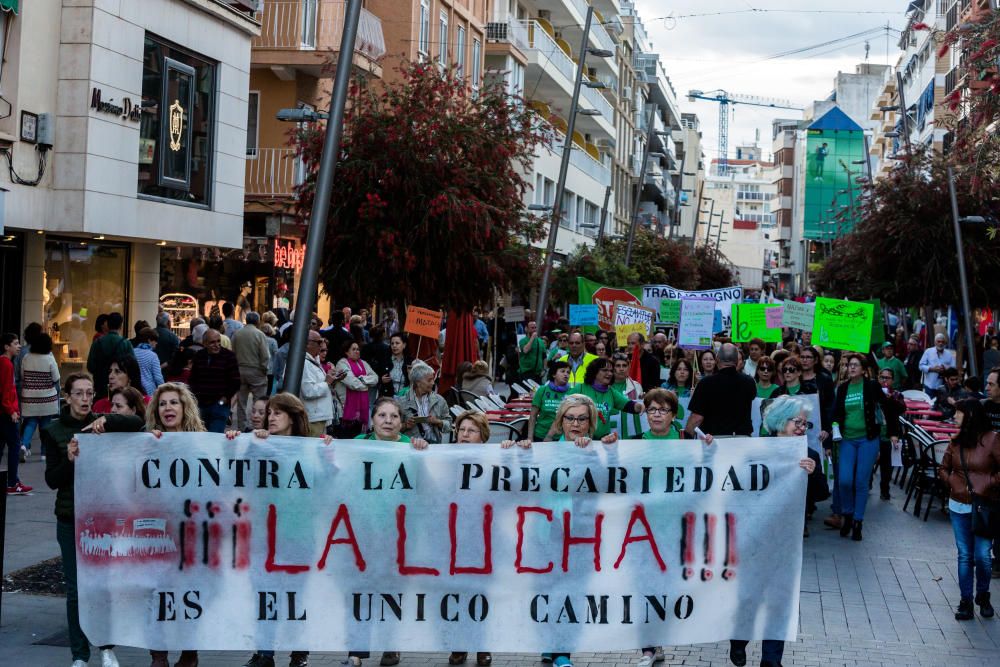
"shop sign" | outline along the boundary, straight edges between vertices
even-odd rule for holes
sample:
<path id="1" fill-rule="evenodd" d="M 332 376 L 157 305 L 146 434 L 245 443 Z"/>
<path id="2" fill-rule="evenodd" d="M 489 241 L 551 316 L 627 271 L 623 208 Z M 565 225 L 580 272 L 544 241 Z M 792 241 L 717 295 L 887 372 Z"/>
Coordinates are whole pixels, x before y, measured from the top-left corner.
<path id="1" fill-rule="evenodd" d="M 273 263 L 275 268 L 289 269 L 297 271 L 301 270 L 303 266 L 305 253 L 305 246 L 297 247 L 290 241 L 283 245 L 280 241 L 276 241 L 274 250 Z"/>
<path id="2" fill-rule="evenodd" d="M 90 107 L 100 113 L 105 113 L 118 116 L 123 120 L 139 122 L 141 118 L 142 109 L 141 104 L 133 103 L 130 97 L 123 97 L 120 104 L 115 104 L 113 98 L 105 101 L 102 96 L 102 89 L 94 87 L 92 90 L 91 103 Z"/>

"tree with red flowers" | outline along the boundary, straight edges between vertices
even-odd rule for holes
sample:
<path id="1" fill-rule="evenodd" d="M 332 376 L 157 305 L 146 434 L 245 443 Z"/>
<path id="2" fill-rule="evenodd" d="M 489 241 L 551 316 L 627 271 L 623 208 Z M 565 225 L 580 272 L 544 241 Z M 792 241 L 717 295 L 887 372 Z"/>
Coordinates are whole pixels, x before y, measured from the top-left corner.
<path id="1" fill-rule="evenodd" d="M 405 303 L 466 311 L 490 299 L 495 290 L 517 289 L 533 278 L 538 259 L 529 242 L 540 238 L 540 222 L 524 216 L 522 204 L 534 150 L 546 140 L 532 112 L 497 86 L 485 85 L 475 95 L 453 70 L 442 72 L 433 64 L 407 62 L 400 66 L 401 82 L 375 87 L 352 83 L 333 191 L 320 277 L 324 290 L 336 299 L 356 303 Z M 299 216 L 307 221 L 315 195 L 316 171 L 325 132 L 322 126 L 298 131 L 297 144 L 309 174 L 299 189 Z"/>

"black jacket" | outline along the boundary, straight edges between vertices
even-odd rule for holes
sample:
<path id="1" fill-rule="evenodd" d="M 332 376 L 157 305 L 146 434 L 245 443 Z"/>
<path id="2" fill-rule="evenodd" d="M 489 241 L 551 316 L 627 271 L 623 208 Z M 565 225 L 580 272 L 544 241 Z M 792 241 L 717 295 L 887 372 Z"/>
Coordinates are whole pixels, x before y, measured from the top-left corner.
<path id="1" fill-rule="evenodd" d="M 900 436 L 900 430 L 898 406 L 890 397 L 886 396 L 879 384 L 873 380 L 865 378 L 863 382 L 863 394 L 866 434 L 869 439 L 876 439 L 880 437 L 881 428 L 876 418 L 876 406 L 881 408 L 884 416 L 888 436 Z M 836 393 L 836 404 L 832 420 L 843 425 L 846 417 L 845 403 L 849 381 L 838 385 Z"/>

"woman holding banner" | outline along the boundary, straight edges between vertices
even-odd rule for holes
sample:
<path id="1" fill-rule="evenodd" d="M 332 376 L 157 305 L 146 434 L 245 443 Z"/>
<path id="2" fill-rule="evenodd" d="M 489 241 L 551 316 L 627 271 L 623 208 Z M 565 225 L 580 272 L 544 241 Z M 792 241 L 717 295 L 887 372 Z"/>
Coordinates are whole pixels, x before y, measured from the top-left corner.
<path id="1" fill-rule="evenodd" d="M 598 422 L 594 428 L 593 437 L 605 440 L 611 433 L 611 416 L 614 411 L 632 414 L 641 414 L 644 410 L 642 403 L 628 398 L 619 391 L 611 387 L 614 378 L 614 374 L 611 360 L 595 358 L 587 367 L 584 377 L 583 384 L 576 387 L 575 391 L 591 399 L 598 409 Z"/>
<path id="2" fill-rule="evenodd" d="M 447 403 L 443 397 L 434 391 L 435 372 L 428 364 L 415 362 L 409 372 L 411 390 L 399 400 L 404 418 L 403 429 L 411 438 L 421 438 L 431 443 L 442 443 L 444 435 L 451 431 L 451 418 Z"/>
<path id="3" fill-rule="evenodd" d="M 766 409 L 763 416 L 763 425 L 769 433 L 776 437 L 802 437 L 806 434 L 811 407 L 805 400 L 786 395 L 775 399 Z M 761 667 L 779 667 L 783 656 L 784 640 L 762 640 L 762 650 Z M 736 667 L 741 667 L 746 664 L 746 648 L 748 640 L 731 639 L 730 644 L 730 659 Z M 807 457 L 799 460 L 799 466 L 810 476 L 816 468 L 817 462 L 811 458 Z"/>
<path id="4" fill-rule="evenodd" d="M 90 644 L 80 625 L 79 617 L 76 557 L 74 482 L 74 463 L 79 454 L 79 445 L 75 437 L 78 433 L 111 431 L 136 432 L 143 429 L 143 418 L 133 415 L 111 415 L 101 418 L 93 412 L 94 382 L 89 373 L 74 373 L 67 377 L 64 384 L 65 404 L 59 416 L 40 431 L 41 442 L 46 453 L 45 481 L 50 488 L 56 491 L 55 512 L 57 519 L 57 539 L 62 557 L 62 565 L 66 588 L 66 604 L 69 641 L 74 667 L 83 667 L 90 660 Z M 111 646 L 101 646 L 102 666 L 117 667 L 119 663 Z M 93 429 L 98 420 L 102 426 L 98 429 Z"/>

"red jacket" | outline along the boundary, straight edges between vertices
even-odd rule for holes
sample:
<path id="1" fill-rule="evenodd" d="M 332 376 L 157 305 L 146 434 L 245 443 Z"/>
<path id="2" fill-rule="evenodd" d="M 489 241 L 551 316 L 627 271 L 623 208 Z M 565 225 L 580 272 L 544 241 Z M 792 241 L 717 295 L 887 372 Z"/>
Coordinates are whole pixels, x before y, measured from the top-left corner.
<path id="1" fill-rule="evenodd" d="M 0 356 L 0 413 L 9 416 L 19 412 L 19 406 L 14 378 L 14 367 L 10 359 L 5 354 Z"/>

